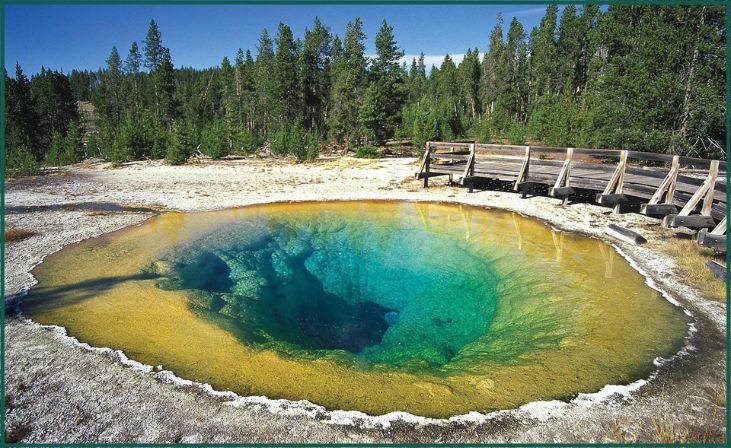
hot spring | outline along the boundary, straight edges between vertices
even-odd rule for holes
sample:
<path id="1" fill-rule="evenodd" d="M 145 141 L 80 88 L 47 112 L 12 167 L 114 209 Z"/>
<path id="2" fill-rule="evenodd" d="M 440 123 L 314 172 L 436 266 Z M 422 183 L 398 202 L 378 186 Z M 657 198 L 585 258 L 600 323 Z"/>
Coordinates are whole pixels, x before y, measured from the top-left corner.
<path id="1" fill-rule="evenodd" d="M 179 376 L 241 394 L 310 401 L 332 409 L 358 410 L 370 414 L 404 411 L 433 418 L 511 408 L 536 400 L 569 399 L 580 393 L 597 391 L 607 384 L 626 384 L 651 374 L 656 356 L 668 357 L 679 350 L 687 330 L 687 317 L 658 293 L 612 247 L 596 239 L 555 231 L 541 222 L 504 211 L 427 203 L 377 202 L 268 204 L 215 212 L 165 213 L 137 226 L 72 245 L 49 257 L 32 272 L 40 282 L 23 301 L 22 311 L 37 322 L 62 326 L 82 342 L 122 350 L 131 358 L 150 365 L 162 365 Z"/>

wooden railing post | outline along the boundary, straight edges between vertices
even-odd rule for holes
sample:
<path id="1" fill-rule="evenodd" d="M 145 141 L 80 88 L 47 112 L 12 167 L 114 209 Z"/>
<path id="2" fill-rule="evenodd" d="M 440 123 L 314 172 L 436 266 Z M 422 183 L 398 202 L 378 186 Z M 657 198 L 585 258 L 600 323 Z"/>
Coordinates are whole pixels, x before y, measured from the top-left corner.
<path id="1" fill-rule="evenodd" d="M 471 152 L 471 161 L 469 165 L 470 166 L 470 170 L 469 174 L 470 176 L 474 176 L 475 171 L 476 155 L 477 143 L 472 143 L 470 148 Z"/>
<path id="2" fill-rule="evenodd" d="M 607 195 L 613 193 L 613 190 L 617 195 L 622 193 L 625 170 L 627 162 L 628 151 L 624 150 L 621 153 L 619 162 L 609 182 L 605 188 L 602 194 Z"/>
<path id="3" fill-rule="evenodd" d="M 426 188 L 428 187 L 430 169 L 431 149 L 431 142 L 427 142 L 426 145 L 424 165 L 424 172 L 423 187 Z"/>
<path id="4" fill-rule="evenodd" d="M 674 204 L 675 187 L 679 170 L 679 156 L 673 156 L 671 166 L 669 171 L 650 199 L 647 204 L 642 204 L 640 212 L 646 215 L 659 217 L 677 213 L 678 210 Z M 665 196 L 663 204 L 659 203 Z"/>
<path id="5" fill-rule="evenodd" d="M 574 151 L 574 148 L 567 148 L 565 160 L 560 171 L 553 188 L 549 189 L 549 194 L 554 197 L 559 197 L 564 198 L 562 202 L 565 206 L 568 200 L 568 196 L 574 193 L 573 189 L 570 185 L 570 176 L 571 164 Z"/>
<path id="6" fill-rule="evenodd" d="M 715 187 L 718 173 L 719 161 L 717 160 L 712 161 L 709 169 L 708 188 L 704 198 L 703 205 L 701 209 L 701 215 L 707 216 L 711 216 L 712 205 L 714 198 Z"/>
<path id="7" fill-rule="evenodd" d="M 597 196 L 597 202 L 602 205 L 610 205 L 614 206 L 614 213 L 619 213 L 620 211 L 621 203 L 627 200 L 623 193 L 623 188 L 625 172 L 628 158 L 628 151 L 624 150 L 620 152 L 620 158 L 617 167 L 611 177 L 603 192 Z"/>
<path id="8" fill-rule="evenodd" d="M 570 172 L 571 164 L 574 148 L 568 148 L 566 152 L 565 160 L 560 171 L 557 179 L 554 185 L 554 188 L 566 187 L 570 187 Z"/>
<path id="9" fill-rule="evenodd" d="M 529 173 L 529 169 L 531 152 L 531 147 L 526 145 L 524 159 L 519 173 L 514 186 L 513 190 L 517 192 L 521 188 L 521 184 L 527 181 Z M 526 194 L 525 188 L 523 188 L 522 198 L 525 198 Z"/>
<path id="10" fill-rule="evenodd" d="M 673 157 L 670 170 L 656 191 L 648 202 L 648 204 L 659 204 L 661 199 L 665 196 L 664 204 L 672 204 L 674 196 L 675 186 L 679 169 L 679 157 L 677 155 Z"/>
<path id="11" fill-rule="evenodd" d="M 713 199 L 713 190 L 715 190 L 715 183 L 717 175 L 719 162 L 716 160 L 712 160 L 709 169 L 709 173 L 706 179 L 696 191 L 678 214 L 678 216 L 688 216 L 695 208 L 702 198 L 704 198 L 704 202 L 702 214 L 706 209 L 709 210 Z"/>
<path id="12" fill-rule="evenodd" d="M 713 199 L 719 164 L 719 160 L 712 160 L 710 163 L 708 176 L 677 215 L 669 215 L 664 218 L 663 223 L 663 227 L 674 227 L 709 228 L 715 226 L 715 222 L 711 214 Z M 700 215 L 689 216 L 694 210 L 703 198 L 703 202 Z"/>
<path id="13" fill-rule="evenodd" d="M 664 202 L 666 204 L 673 204 L 675 193 L 676 183 L 679 170 L 679 156 L 674 156 L 671 164 L 671 168 L 668 174 L 668 184 Z"/>
<path id="14" fill-rule="evenodd" d="M 475 151 L 475 146 L 476 146 L 473 142 L 470 146 L 470 155 L 462 175 L 460 182 L 463 185 L 467 184 L 471 181 L 467 178 L 472 177 L 474 173 Z"/>

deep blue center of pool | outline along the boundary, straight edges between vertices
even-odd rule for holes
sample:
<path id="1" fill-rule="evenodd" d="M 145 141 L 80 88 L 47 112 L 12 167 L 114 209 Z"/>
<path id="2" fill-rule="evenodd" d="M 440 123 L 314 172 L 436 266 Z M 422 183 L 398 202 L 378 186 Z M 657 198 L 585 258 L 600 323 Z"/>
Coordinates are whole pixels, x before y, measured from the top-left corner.
<path id="1" fill-rule="evenodd" d="M 485 334 L 495 313 L 497 281 L 482 257 L 472 255 L 463 241 L 415 227 L 396 228 L 373 222 L 339 221 L 330 217 L 306 221 L 284 216 L 270 219 L 244 221 L 221 229 L 187 246 L 172 257 L 172 274 L 159 283 L 164 288 L 191 290 L 191 306 L 234 331 L 246 343 L 305 356 L 307 351 L 342 350 L 370 363 L 398 365 L 438 366 L 447 363 L 466 345 Z"/>

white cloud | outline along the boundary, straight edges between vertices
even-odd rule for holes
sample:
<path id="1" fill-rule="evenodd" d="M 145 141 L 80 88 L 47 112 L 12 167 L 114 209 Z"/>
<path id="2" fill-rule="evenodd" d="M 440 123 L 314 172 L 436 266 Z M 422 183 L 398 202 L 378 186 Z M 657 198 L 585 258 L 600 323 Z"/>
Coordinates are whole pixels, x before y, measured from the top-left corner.
<path id="1" fill-rule="evenodd" d="M 533 15 L 541 13 L 545 13 L 546 9 L 546 6 L 543 7 L 527 9 L 526 9 L 515 11 L 505 15 L 510 17 L 515 16 L 520 16 Z"/>

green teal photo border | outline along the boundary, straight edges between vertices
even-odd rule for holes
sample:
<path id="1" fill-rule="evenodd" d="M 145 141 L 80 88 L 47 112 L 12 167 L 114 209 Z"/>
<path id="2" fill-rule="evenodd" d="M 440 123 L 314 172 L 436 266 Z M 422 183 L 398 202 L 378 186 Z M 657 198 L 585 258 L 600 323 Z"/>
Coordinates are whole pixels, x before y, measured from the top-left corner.
<path id="1" fill-rule="evenodd" d="M 727 35 L 731 27 L 731 0 L 647 0 L 643 1 L 623 0 L 598 1 L 576 0 L 563 1 L 549 0 L 452 0 L 337 0 L 331 1 L 313 0 L 139 0 L 0 0 L 0 64 L 5 70 L 5 5 L 218 5 L 394 5 L 548 5 L 552 4 L 565 5 L 571 4 L 578 5 L 590 4 L 615 5 L 725 5 L 725 27 Z M 178 447 L 307 447 L 318 446 L 351 447 L 361 446 L 376 447 L 409 447 L 428 446 L 451 447 L 516 447 L 520 446 L 543 447 L 551 446 L 568 447 L 600 446 L 607 447 L 671 447 L 675 446 L 690 447 L 720 447 L 731 446 L 730 382 L 731 378 L 728 361 L 731 356 L 731 339 L 729 329 L 731 325 L 731 285 L 728 281 L 731 277 L 731 241 L 727 239 L 726 266 L 726 444 L 681 444 L 573 443 L 504 443 L 464 444 L 446 443 L 424 444 L 346 443 L 322 444 L 294 443 L 235 443 L 221 444 L 141 443 L 47 443 L 32 444 L 28 443 L 8 444 L 9 446 L 54 448 L 59 447 Z M 3 177 L 3 184 L 0 188 L 0 206 L 2 213 L 0 220 L 3 241 L 0 247 L 0 279 L 3 285 L 1 296 L 5 302 L 5 176 L 5 76 L 0 76 L 0 105 L 3 111 L 0 115 L 0 140 L 3 150 L 0 156 L 0 171 Z M 728 56 L 731 52 L 731 42 L 726 35 L 726 161 L 728 162 L 731 143 L 731 67 Z M 0 314 L 2 321 L 0 325 L 0 390 L 5 397 L 5 325 L 6 309 L 4 305 Z M 5 403 L 3 399 L 0 404 L 3 426 L 3 438 L 0 442 L 0 447 L 4 446 L 5 412 Z M 731 215 L 727 204 L 726 215 L 726 234 L 731 236 Z M 726 188 L 726 203 L 731 202 L 731 191 Z M 726 170 L 726 185 L 731 184 L 731 174 Z"/>

